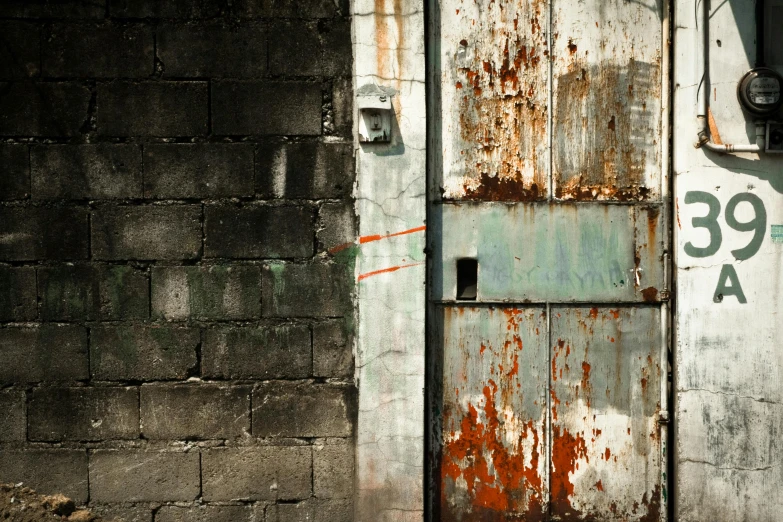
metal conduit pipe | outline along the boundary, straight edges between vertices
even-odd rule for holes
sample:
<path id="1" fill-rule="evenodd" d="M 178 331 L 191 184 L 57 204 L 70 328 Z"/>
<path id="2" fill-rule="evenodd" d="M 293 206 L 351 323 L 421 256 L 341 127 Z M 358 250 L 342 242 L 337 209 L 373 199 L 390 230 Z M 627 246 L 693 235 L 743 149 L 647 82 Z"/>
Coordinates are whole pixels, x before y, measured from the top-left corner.
<path id="1" fill-rule="evenodd" d="M 711 139 L 708 122 L 708 97 L 706 91 L 709 75 L 708 57 L 709 41 L 709 34 L 707 30 L 709 15 L 707 7 L 707 0 L 697 0 L 697 62 L 696 66 L 697 72 L 701 72 L 701 81 L 697 91 L 697 142 L 693 145 L 697 148 L 703 147 L 712 151 L 722 153 L 760 152 L 764 150 L 766 131 L 765 123 L 761 121 L 756 121 L 756 144 L 715 144 Z M 758 46 L 764 43 L 757 43 Z"/>

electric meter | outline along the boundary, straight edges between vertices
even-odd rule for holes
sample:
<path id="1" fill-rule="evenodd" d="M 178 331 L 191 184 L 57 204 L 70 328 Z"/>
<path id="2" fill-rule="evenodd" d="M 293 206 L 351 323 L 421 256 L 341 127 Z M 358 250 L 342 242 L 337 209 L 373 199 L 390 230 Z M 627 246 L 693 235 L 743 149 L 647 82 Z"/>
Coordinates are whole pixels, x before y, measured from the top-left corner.
<path id="1" fill-rule="evenodd" d="M 738 85 L 738 100 L 745 111 L 758 116 L 768 116 L 779 110 L 783 104 L 783 97 L 780 92 L 783 87 L 783 79 L 778 73 L 771 69 L 762 67 L 758 67 L 751 70 L 743 76 Z"/>

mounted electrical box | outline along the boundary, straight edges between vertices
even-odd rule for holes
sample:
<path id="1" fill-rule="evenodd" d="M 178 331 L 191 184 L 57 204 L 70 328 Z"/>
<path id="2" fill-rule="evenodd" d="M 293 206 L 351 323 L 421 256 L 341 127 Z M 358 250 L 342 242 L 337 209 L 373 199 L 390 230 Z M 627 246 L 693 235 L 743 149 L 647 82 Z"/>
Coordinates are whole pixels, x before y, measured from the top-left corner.
<path id="1" fill-rule="evenodd" d="M 392 103 L 393 90 L 374 85 L 364 85 L 357 90 L 357 105 L 359 112 L 359 143 L 387 143 L 391 141 L 393 108 Z"/>
<path id="2" fill-rule="evenodd" d="M 745 74 L 738 84 L 738 96 L 740 104 L 744 110 L 756 116 L 769 116 L 777 112 L 783 105 L 783 98 L 780 93 L 783 86 L 783 78 L 774 70 L 764 67 L 757 67 Z"/>

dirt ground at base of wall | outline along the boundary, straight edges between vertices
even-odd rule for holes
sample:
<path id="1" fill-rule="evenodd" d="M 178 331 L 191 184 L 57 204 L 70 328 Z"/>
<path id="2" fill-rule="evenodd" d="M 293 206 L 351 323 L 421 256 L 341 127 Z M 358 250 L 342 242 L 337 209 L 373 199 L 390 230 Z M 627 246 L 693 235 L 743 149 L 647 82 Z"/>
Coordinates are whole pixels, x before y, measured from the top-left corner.
<path id="1" fill-rule="evenodd" d="M 77 509 L 73 501 L 62 495 L 42 495 L 27 487 L 4 484 L 0 484 L 0 521 L 7 522 L 32 522 L 55 521 L 84 522 L 109 522 L 104 519 L 95 515 L 84 509 Z"/>

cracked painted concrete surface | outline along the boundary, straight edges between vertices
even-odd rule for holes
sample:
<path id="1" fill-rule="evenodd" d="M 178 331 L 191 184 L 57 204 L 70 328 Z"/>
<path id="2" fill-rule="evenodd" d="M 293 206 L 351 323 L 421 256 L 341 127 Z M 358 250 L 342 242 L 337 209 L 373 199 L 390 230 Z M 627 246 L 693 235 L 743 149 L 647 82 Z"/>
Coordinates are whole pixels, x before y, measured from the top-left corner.
<path id="1" fill-rule="evenodd" d="M 696 131 L 696 87 L 701 83 L 696 71 L 696 23 L 694 17 L 696 0 L 675 3 L 675 111 L 674 118 L 675 224 L 677 296 L 675 371 L 676 520 L 683 522 L 777 521 L 783 508 L 783 443 L 780 436 L 783 429 L 783 353 L 780 340 L 783 336 L 783 244 L 771 241 L 770 224 L 783 223 L 783 175 L 780 158 L 759 154 L 717 155 L 692 147 Z M 736 82 L 753 64 L 753 0 L 733 0 L 722 5 L 712 4 L 710 15 L 710 66 L 709 103 L 723 141 L 748 144 L 754 121 L 743 114 L 736 100 Z M 733 252 L 748 245 L 754 234 L 730 227 L 726 218 L 730 200 L 738 195 L 759 198 L 767 216 L 759 251 L 747 259 L 736 259 Z M 701 257 L 690 256 L 684 245 L 704 247 L 711 242 L 711 233 L 697 221 L 707 214 L 708 203 L 685 203 L 687 193 L 700 192 L 720 205 L 716 224 L 722 241 L 714 253 Z M 724 265 L 733 267 L 747 303 L 730 294 L 716 302 L 715 295 Z M 738 222 L 748 223 L 755 219 L 753 206 L 744 201 L 734 208 Z"/>
<path id="2" fill-rule="evenodd" d="M 386 522 L 421 521 L 423 517 L 425 290 L 425 230 L 396 235 L 400 232 L 424 228 L 426 212 L 426 125 L 423 2 L 413 0 L 354 0 L 352 8 L 355 64 L 354 88 L 372 83 L 397 90 L 392 100 L 394 109 L 391 144 L 362 144 L 357 150 L 358 183 L 355 192 L 357 213 L 360 217 L 360 236 L 389 236 L 360 245 L 356 264 L 357 286 L 357 310 L 356 375 L 359 387 L 359 415 L 357 435 L 356 484 L 356 520 Z"/>

